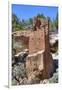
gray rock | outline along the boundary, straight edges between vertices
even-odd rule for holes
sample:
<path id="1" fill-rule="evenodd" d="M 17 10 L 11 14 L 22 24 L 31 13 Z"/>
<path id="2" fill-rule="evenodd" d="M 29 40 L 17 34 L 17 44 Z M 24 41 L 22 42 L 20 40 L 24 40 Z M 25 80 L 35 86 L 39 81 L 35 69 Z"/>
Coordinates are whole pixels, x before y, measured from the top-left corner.
<path id="1" fill-rule="evenodd" d="M 43 82 L 43 84 L 45 84 L 49 83 L 49 80 L 48 79 L 44 79 Z"/>
<path id="2" fill-rule="evenodd" d="M 52 77 L 52 78 L 49 79 L 49 82 L 52 83 L 58 83 L 58 73 L 54 73 Z"/>
<path id="3" fill-rule="evenodd" d="M 18 81 L 14 79 L 12 79 L 12 85 L 17 85 Z"/>
<path id="4" fill-rule="evenodd" d="M 25 69 L 23 64 L 19 64 L 21 65 L 15 65 L 12 70 L 12 73 L 13 77 L 16 76 L 20 76 L 24 77 L 25 75 Z"/>

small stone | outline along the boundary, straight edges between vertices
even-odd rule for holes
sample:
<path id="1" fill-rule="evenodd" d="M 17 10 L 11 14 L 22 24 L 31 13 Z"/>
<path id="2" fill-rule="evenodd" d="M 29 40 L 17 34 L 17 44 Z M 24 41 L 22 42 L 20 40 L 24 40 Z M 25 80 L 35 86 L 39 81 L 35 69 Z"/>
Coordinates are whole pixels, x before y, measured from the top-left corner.
<path id="1" fill-rule="evenodd" d="M 18 81 L 14 79 L 12 81 L 12 85 L 17 85 Z"/>
<path id="2" fill-rule="evenodd" d="M 46 78 L 44 81 L 43 79 L 43 84 L 45 84 L 49 83 L 49 82 Z"/>
<path id="3" fill-rule="evenodd" d="M 41 84 L 44 82 L 41 80 L 40 83 Z"/>

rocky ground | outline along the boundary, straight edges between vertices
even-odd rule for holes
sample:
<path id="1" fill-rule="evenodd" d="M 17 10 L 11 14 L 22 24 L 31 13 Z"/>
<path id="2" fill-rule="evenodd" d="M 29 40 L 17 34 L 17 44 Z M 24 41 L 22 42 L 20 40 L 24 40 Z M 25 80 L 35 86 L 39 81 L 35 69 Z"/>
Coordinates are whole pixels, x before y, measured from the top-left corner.
<path id="1" fill-rule="evenodd" d="M 58 83 L 58 54 L 53 54 L 52 54 L 54 65 L 54 72 L 52 77 L 48 79 L 41 80 L 40 81 L 38 77 L 35 77 L 34 73 L 32 73 L 32 76 L 30 76 L 29 80 L 26 74 L 25 64 L 22 62 L 16 63 L 13 65 L 12 66 L 12 85 L 22 85 L 35 84 L 41 84 L 54 83 Z M 55 50 L 51 50 L 55 52 L 54 53 L 56 52 L 56 48 Z M 53 47 L 53 49 L 54 49 L 54 48 Z M 12 61 L 13 63 L 13 60 Z M 37 73 L 37 72 L 36 71 L 36 73 Z"/>
<path id="2" fill-rule="evenodd" d="M 58 60 L 57 59 L 55 60 L 54 58 L 54 69 L 55 67 L 54 73 L 52 77 L 48 79 L 40 80 L 39 79 L 37 76 L 36 78 L 33 72 L 32 74 L 29 79 L 29 81 L 26 74 L 26 71 L 24 63 L 19 62 L 18 64 L 14 64 L 12 67 L 12 85 L 21 85 L 34 84 L 40 84 L 53 83 L 58 83 Z"/>

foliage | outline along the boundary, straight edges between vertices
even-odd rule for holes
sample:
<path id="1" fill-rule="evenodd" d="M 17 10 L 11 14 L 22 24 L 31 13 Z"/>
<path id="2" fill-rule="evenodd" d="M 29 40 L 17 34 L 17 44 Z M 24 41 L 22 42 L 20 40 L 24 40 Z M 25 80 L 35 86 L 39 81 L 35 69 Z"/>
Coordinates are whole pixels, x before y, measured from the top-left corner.
<path id="1" fill-rule="evenodd" d="M 56 29 L 58 29 L 58 12 L 56 16 L 55 23 Z"/>
<path id="2" fill-rule="evenodd" d="M 23 20 L 25 19 L 19 20 L 19 18 L 14 14 L 12 14 L 12 31 L 23 30 L 28 28 L 32 28 L 33 26 L 33 19 L 34 17 L 28 19 L 29 20 Z M 48 19 L 50 22 L 50 30 L 53 31 L 58 30 L 58 12 L 55 19 L 53 19 L 53 22 L 50 17 L 47 16 L 47 17 L 43 14 L 37 14 L 35 17 L 43 18 L 44 19 Z"/>
<path id="3" fill-rule="evenodd" d="M 37 17 L 45 19 L 47 18 L 42 14 L 38 14 Z"/>
<path id="4" fill-rule="evenodd" d="M 22 25 L 21 21 L 19 21 L 18 17 L 14 14 L 12 14 L 12 30 L 14 31 L 18 30 L 23 29 L 23 25 Z"/>

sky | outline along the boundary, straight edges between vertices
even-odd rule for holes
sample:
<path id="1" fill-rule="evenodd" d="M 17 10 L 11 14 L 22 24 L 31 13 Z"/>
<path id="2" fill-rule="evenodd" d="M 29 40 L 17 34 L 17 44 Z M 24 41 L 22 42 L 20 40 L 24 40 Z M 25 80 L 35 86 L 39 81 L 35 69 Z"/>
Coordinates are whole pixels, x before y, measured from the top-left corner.
<path id="1" fill-rule="evenodd" d="M 46 17 L 49 16 L 53 22 L 54 18 L 55 19 L 58 12 L 58 7 L 48 6 L 40 6 L 28 5 L 24 5 L 16 4 L 12 4 L 12 13 L 16 14 L 19 19 L 22 20 L 22 19 L 27 20 L 30 18 L 31 18 L 37 15 L 38 14 L 44 14 Z"/>

